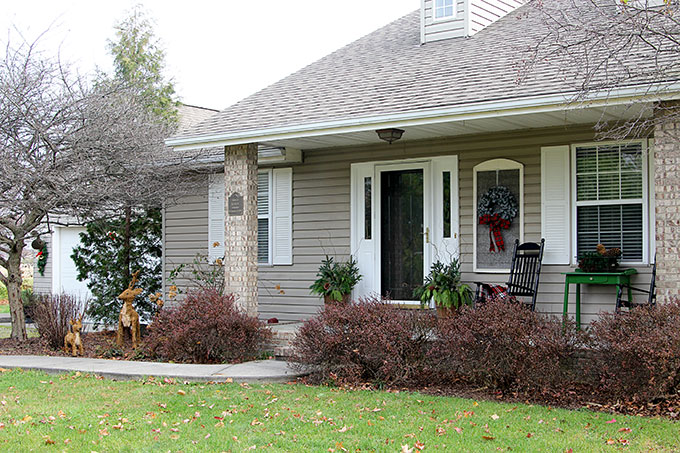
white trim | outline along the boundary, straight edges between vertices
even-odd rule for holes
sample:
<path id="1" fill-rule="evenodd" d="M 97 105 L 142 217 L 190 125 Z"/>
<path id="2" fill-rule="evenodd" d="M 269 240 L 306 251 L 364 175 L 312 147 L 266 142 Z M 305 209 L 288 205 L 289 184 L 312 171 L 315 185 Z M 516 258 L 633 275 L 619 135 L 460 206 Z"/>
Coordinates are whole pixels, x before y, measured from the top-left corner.
<path id="1" fill-rule="evenodd" d="M 649 253 L 648 262 L 653 263 L 655 259 L 656 249 L 656 221 L 655 208 L 656 204 L 655 183 L 655 154 L 654 139 L 648 139 L 648 144 L 647 148 L 648 152 L 648 159 L 649 185 L 648 183 L 649 189 L 648 201 L 649 207 L 649 229 L 650 233 L 649 238 Z"/>
<path id="2" fill-rule="evenodd" d="M 167 300 L 167 290 L 166 267 L 167 262 L 166 258 L 167 254 L 166 239 L 166 220 L 167 222 L 166 213 L 167 202 L 164 200 L 162 204 L 162 236 L 161 259 L 161 263 L 162 269 L 161 274 L 162 278 L 161 285 L 162 285 L 161 292 L 163 300 Z"/>
<path id="3" fill-rule="evenodd" d="M 649 252 L 650 248 L 649 239 L 650 234 L 649 211 L 649 173 L 648 164 L 647 141 L 642 139 L 635 139 L 631 140 L 611 141 L 576 143 L 571 145 L 571 217 L 572 241 L 571 256 L 573 265 L 577 264 L 578 245 L 577 238 L 578 234 L 577 229 L 577 206 L 596 206 L 607 205 L 638 204 L 642 203 L 642 224 L 643 228 L 642 249 L 642 261 L 622 261 L 623 264 L 630 265 L 645 265 L 649 264 Z M 576 148 L 581 147 L 597 147 L 611 145 L 615 145 L 630 144 L 631 143 L 640 143 L 642 155 L 642 197 L 637 199 L 600 200 L 594 201 L 585 201 L 579 202 L 577 198 L 576 159 Z"/>
<path id="4" fill-rule="evenodd" d="M 55 225 L 51 237 L 51 259 L 52 268 L 51 283 L 51 290 L 52 294 L 60 294 L 61 292 L 60 284 L 61 260 L 55 258 L 60 256 L 61 250 L 61 227 Z"/>
<path id="5" fill-rule="evenodd" d="M 473 167 L 473 216 L 472 220 L 473 240 L 473 272 L 478 273 L 507 273 L 511 270 L 509 268 L 501 269 L 479 269 L 477 266 L 477 228 L 478 224 L 477 205 L 478 196 L 477 191 L 477 173 L 481 171 L 506 170 L 510 170 L 519 169 L 519 229 L 519 239 L 520 243 L 524 243 L 524 165 L 520 162 L 503 158 L 498 158 L 485 161 Z"/>
<path id="6" fill-rule="evenodd" d="M 421 0 L 420 3 L 421 3 L 420 14 L 420 41 L 421 45 L 425 44 L 425 0 Z"/>
<path id="7" fill-rule="evenodd" d="M 472 103 L 437 109 L 429 109 L 384 115 L 319 122 L 307 124 L 243 131 L 166 139 L 166 144 L 179 150 L 191 150 L 206 147 L 226 146 L 238 144 L 300 138 L 374 130 L 380 128 L 415 126 L 448 122 L 490 118 L 496 118 L 533 113 L 542 113 L 607 106 L 627 105 L 634 101 L 651 101 L 680 99 L 680 81 L 666 86 L 622 88 L 594 93 L 578 103 L 572 101 L 578 92 L 569 92 L 557 94 Z M 663 94 L 649 92 L 655 89 L 666 90 Z"/>
<path id="8" fill-rule="evenodd" d="M 273 240 L 273 186 L 273 175 L 271 167 L 270 169 L 262 169 L 258 170 L 258 174 L 267 174 L 268 180 L 268 211 L 266 215 L 260 216 L 258 209 L 258 221 L 262 218 L 268 218 L 268 258 L 266 262 L 258 260 L 257 264 L 264 266 L 272 266 Z"/>

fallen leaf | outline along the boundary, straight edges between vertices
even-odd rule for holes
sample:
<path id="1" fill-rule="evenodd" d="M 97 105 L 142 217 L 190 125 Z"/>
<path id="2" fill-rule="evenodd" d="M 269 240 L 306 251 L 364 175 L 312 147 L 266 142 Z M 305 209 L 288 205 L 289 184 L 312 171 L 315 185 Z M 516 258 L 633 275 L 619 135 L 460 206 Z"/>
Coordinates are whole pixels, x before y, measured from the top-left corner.
<path id="1" fill-rule="evenodd" d="M 606 444 L 609 445 L 614 445 L 618 442 L 614 439 L 610 438 L 608 440 L 607 438 Z"/>
<path id="2" fill-rule="evenodd" d="M 493 440 L 496 438 L 492 436 L 482 436 L 483 439 L 488 441 Z"/>
<path id="3" fill-rule="evenodd" d="M 351 429 L 351 426 L 349 429 L 346 425 L 344 426 L 343 427 L 343 428 L 337 430 L 337 432 L 343 433 Z"/>
<path id="4" fill-rule="evenodd" d="M 171 435 L 170 434 L 170 439 L 174 440 L 178 440 L 179 439 L 179 435 L 175 434 Z"/>
<path id="5" fill-rule="evenodd" d="M 47 445 L 52 445 L 56 443 L 54 440 L 53 440 L 48 436 L 44 436 L 46 446 Z"/>
<path id="6" fill-rule="evenodd" d="M 415 448 L 419 450 L 423 450 L 425 448 L 425 444 L 421 442 L 417 441 L 416 441 L 414 445 Z"/>
<path id="7" fill-rule="evenodd" d="M 527 433 L 526 437 L 529 438 L 533 437 L 533 433 L 529 432 L 530 433 Z"/>
<path id="8" fill-rule="evenodd" d="M 439 427 L 436 430 L 437 435 L 439 435 L 440 436 L 445 434 L 446 432 L 447 431 L 443 428 Z"/>
<path id="9" fill-rule="evenodd" d="M 609 424 L 613 423 L 615 423 L 618 421 L 614 418 L 612 418 L 612 419 L 605 422 L 605 423 Z"/>
<path id="10" fill-rule="evenodd" d="M 492 416 L 491 414 L 491 418 L 494 420 L 498 420 L 500 418 L 497 414 L 493 414 Z"/>
<path id="11" fill-rule="evenodd" d="M 186 395 L 186 392 L 183 390 L 178 390 L 177 394 L 178 393 L 180 395 Z"/>
<path id="12" fill-rule="evenodd" d="M 410 449 L 408 445 L 402 445 L 401 448 L 401 453 L 412 453 L 413 451 L 413 449 Z"/>
<path id="13" fill-rule="evenodd" d="M 462 433 L 463 431 L 463 429 L 459 427 L 453 427 L 454 430 L 458 433 Z"/>
<path id="14" fill-rule="evenodd" d="M 631 428 L 623 427 L 618 430 L 618 432 L 624 432 L 629 433 L 633 430 Z"/>
<path id="15" fill-rule="evenodd" d="M 617 440 L 619 441 L 618 442 L 623 445 L 625 446 L 629 445 L 629 441 L 626 439 L 621 438 Z"/>

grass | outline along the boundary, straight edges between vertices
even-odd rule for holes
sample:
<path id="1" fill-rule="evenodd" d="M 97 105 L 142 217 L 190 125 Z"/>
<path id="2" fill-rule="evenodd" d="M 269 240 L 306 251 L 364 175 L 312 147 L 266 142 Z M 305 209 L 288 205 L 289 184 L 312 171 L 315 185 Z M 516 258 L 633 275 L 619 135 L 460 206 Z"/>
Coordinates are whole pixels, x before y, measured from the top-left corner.
<path id="1" fill-rule="evenodd" d="M 0 313 L 9 313 L 9 304 L 2 304 L 4 305 L 0 305 Z"/>
<path id="2" fill-rule="evenodd" d="M 678 451 L 680 447 L 680 424 L 666 420 L 602 414 L 583 410 L 573 411 L 518 404 L 505 404 L 400 392 L 356 391 L 298 385 L 179 384 L 156 382 L 118 382 L 77 374 L 52 376 L 36 372 L 6 371 L 0 374 L 0 449 L 6 451 L 55 449 L 69 451 L 189 451 L 243 451 L 251 449 L 274 451 L 402 451 L 402 445 L 421 446 L 426 450 L 453 451 L 614 451 L 624 447 L 628 451 Z"/>
<path id="3" fill-rule="evenodd" d="M 9 325 L 0 325 L 0 339 L 5 338 L 9 338 L 11 334 L 11 326 Z M 37 337 L 39 336 L 37 330 L 38 329 L 31 328 L 27 328 L 27 334 L 29 338 Z"/>

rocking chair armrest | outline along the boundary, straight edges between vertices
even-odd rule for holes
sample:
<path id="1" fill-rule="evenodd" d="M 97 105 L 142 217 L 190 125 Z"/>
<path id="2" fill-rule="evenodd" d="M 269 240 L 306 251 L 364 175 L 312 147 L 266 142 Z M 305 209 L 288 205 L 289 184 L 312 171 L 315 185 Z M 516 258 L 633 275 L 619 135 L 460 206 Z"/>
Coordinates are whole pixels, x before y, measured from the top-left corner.
<path id="1" fill-rule="evenodd" d="M 528 291 L 532 291 L 535 289 L 534 288 L 516 284 L 508 282 L 506 285 L 510 291 L 511 288 L 518 289 Z"/>

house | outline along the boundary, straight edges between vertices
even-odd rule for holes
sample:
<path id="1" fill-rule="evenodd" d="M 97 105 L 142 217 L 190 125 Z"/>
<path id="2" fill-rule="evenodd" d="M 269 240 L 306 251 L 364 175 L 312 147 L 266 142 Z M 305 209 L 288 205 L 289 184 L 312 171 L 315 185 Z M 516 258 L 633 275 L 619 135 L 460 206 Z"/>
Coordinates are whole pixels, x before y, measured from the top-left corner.
<path id="1" fill-rule="evenodd" d="M 421 282 L 433 261 L 461 257 L 464 281 L 506 282 L 512 246 L 500 250 L 489 226 L 479 224 L 478 200 L 499 184 L 511 189 L 519 212 L 501 233 L 506 242 L 547 240 L 537 310 L 561 315 L 565 273 L 576 269 L 576 256 L 600 243 L 623 250 L 623 266 L 637 268 L 634 284 L 648 285 L 655 251 L 659 259 L 658 286 L 660 295 L 679 294 L 680 284 L 675 227 L 679 201 L 668 193 L 676 190 L 677 168 L 665 155 L 677 155 L 679 145 L 659 128 L 649 137 L 632 137 L 622 142 L 597 142 L 593 126 L 602 118 L 623 119 L 639 114 L 641 105 L 680 98 L 680 91 L 669 91 L 651 98 L 647 86 L 633 85 L 594 95 L 585 103 L 573 104 L 571 86 L 549 65 L 539 62 L 525 81 L 517 83 L 517 64 L 526 48 L 542 35 L 541 24 L 525 13 L 527 6 L 516 0 L 422 0 L 421 8 L 350 44 L 167 140 L 168 145 L 180 150 L 199 149 L 224 161 L 224 173 L 207 180 L 203 191 L 164 211 L 165 274 L 198 253 L 224 258 L 228 291 L 236 293 L 243 308 L 263 319 L 300 320 L 316 314 L 323 302 L 308 289 L 324 256 L 357 259 L 363 278 L 353 296 L 378 293 L 406 303 L 412 302 L 412 288 Z M 614 310 L 615 289 L 594 285 L 583 288 L 583 321 L 592 320 L 600 310 Z M 189 285 L 188 279 L 178 279 L 178 286 Z"/>
<path id="2" fill-rule="evenodd" d="M 46 242 L 48 251 L 47 260 L 43 275 L 40 274 L 35 263 L 33 272 L 34 282 L 33 291 L 40 294 L 51 293 L 66 293 L 78 296 L 83 299 L 90 297 L 87 280 L 79 281 L 77 277 L 78 273 L 74 262 L 71 257 L 75 248 L 80 245 L 80 234 L 86 231 L 85 227 L 76 219 L 61 219 L 57 222 L 49 226 L 51 233 L 41 237 Z M 205 119 L 214 114 L 215 110 L 183 104 L 179 104 L 178 109 L 178 129 L 180 130 Z"/>

